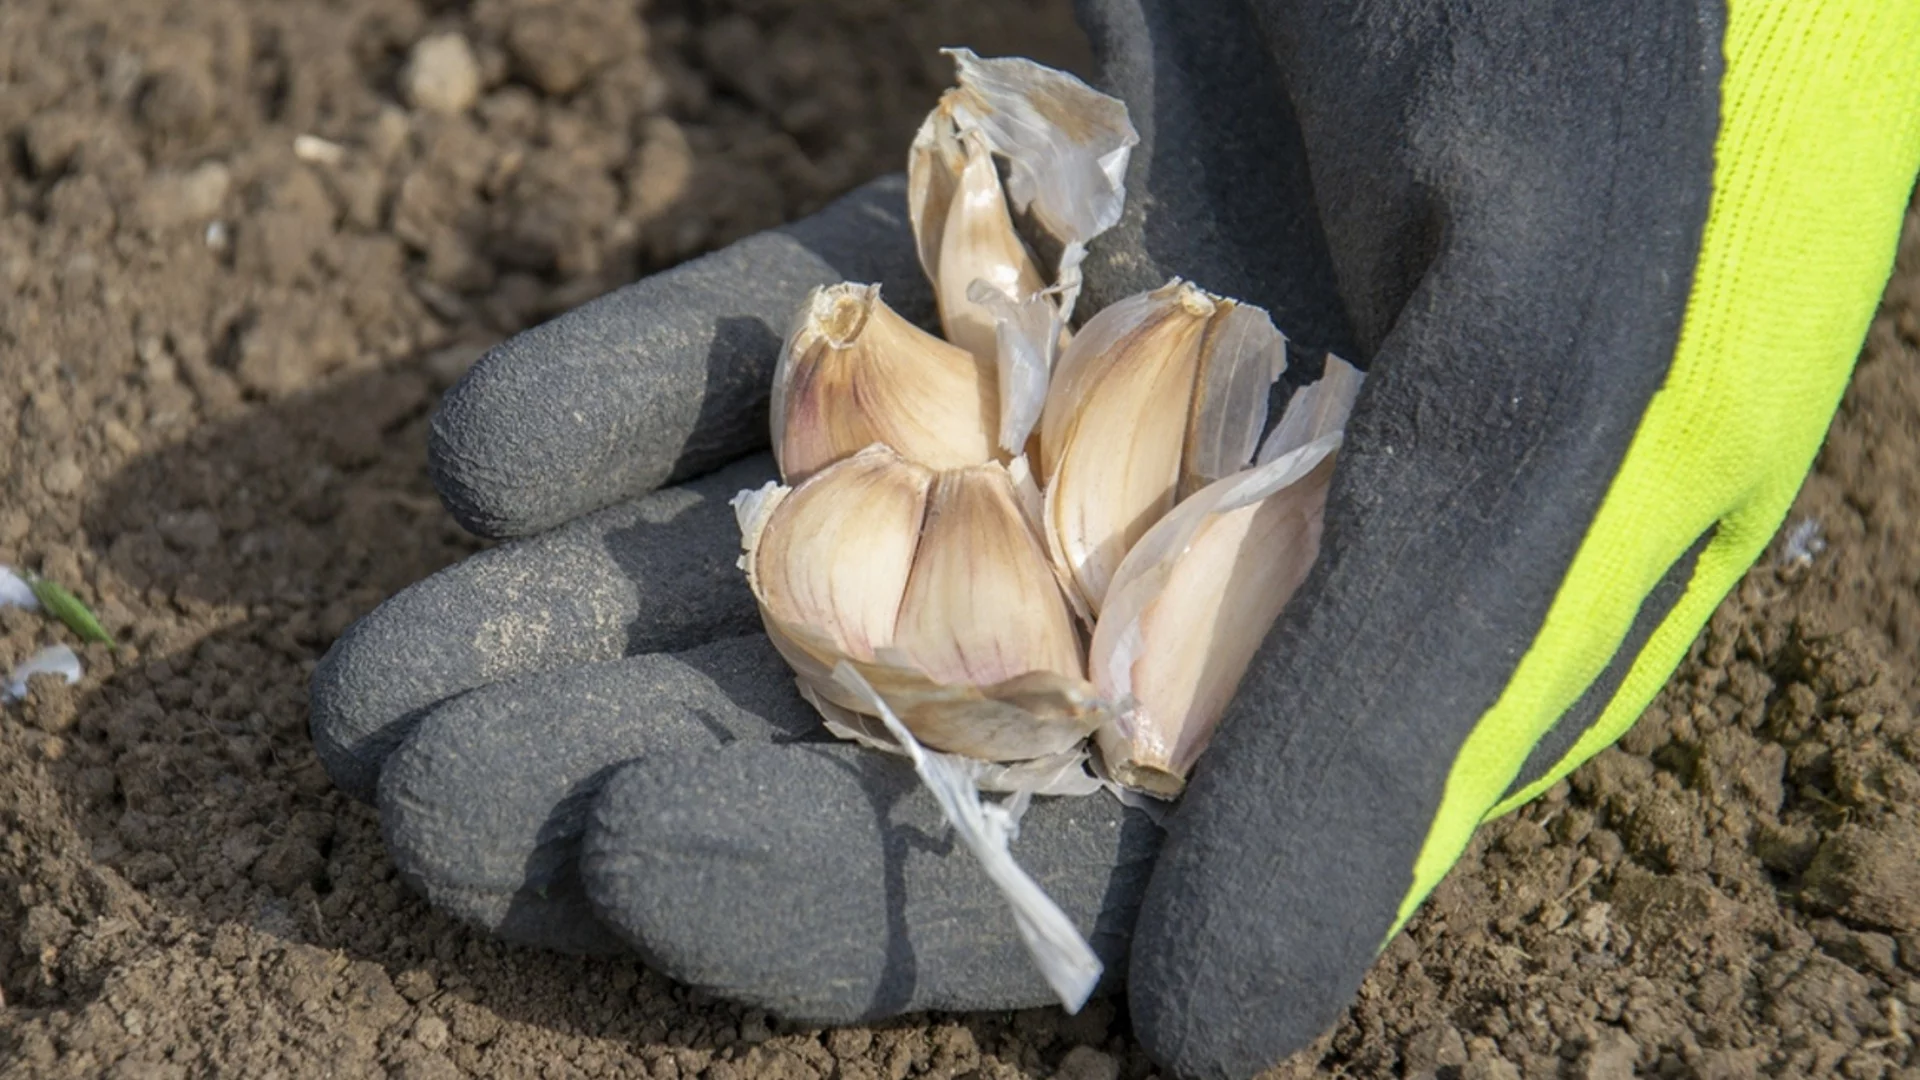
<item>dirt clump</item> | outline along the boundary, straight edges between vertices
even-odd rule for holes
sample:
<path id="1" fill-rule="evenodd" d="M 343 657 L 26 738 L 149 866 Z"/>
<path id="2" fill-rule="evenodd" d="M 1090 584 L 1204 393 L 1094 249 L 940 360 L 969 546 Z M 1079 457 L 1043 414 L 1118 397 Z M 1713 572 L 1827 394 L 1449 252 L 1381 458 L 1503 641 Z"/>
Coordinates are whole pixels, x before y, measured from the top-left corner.
<path id="1" fill-rule="evenodd" d="M 425 421 L 434 400 L 488 343 L 635 277 L 808 212 L 864 179 L 898 168 L 917 120 L 950 75 L 939 44 L 1085 65 L 1064 3 L 912 5 L 779 0 L 273 4 L 225 0 L 16 0 L 0 6 L 0 400 L 0 564 L 37 568 L 86 599 L 120 646 L 81 645 L 42 617 L 0 608 L 0 668 L 57 639 L 76 644 L 88 673 L 77 687 L 42 678 L 0 714 L 0 1075 L 30 1077 L 306 1076 L 988 1077 L 1139 1080 L 1153 1073 L 1112 1000 L 1083 1011 L 921 1017 L 838 1031 L 794 1026 L 679 988 L 635 963 L 544 955 L 505 947 L 433 912 L 398 882 L 372 812 L 332 789 L 307 740 L 305 681 L 328 642 L 383 597 L 478 548 L 442 512 L 424 476 Z M 1794 515 L 1818 523 L 1825 550 L 1756 567 L 1635 732 L 1539 802 L 1491 827 L 1380 964 L 1342 1025 L 1281 1075 L 1915 1077 L 1913 1018 L 1920 1009 L 1920 818 L 1920 595 L 1920 228 L 1911 220 L 1900 265 L 1826 449 Z"/>

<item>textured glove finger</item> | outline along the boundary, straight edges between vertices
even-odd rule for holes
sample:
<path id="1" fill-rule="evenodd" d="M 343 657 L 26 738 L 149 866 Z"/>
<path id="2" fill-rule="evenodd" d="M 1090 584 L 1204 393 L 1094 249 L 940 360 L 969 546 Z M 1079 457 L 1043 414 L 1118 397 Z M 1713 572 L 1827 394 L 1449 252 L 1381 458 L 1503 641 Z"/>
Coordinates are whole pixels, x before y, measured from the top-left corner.
<path id="1" fill-rule="evenodd" d="M 317 752 L 337 786 L 358 798 L 372 800 L 381 762 L 426 708 L 452 695 L 498 680 L 623 656 L 682 649 L 708 640 L 754 632 L 760 626 L 754 603 L 736 563 L 740 535 L 728 501 L 742 488 L 758 486 L 775 475 L 771 460 L 761 455 L 692 482 L 581 518 L 547 534 L 484 551 L 401 591 L 347 630 L 323 658 L 310 681 L 310 722 Z"/>
<path id="2" fill-rule="evenodd" d="M 1328 507 L 1320 563 L 1267 641 L 1169 824 L 1168 840 L 1142 909 L 1129 991 L 1135 1028 L 1153 1053 L 1185 1076 L 1249 1076 L 1316 1038 L 1348 1003 L 1398 916 L 1462 747 L 1514 677 L 1673 357 L 1710 188 L 1720 40 L 1693 10 L 1645 3 L 1630 10 L 1505 4 L 1476 7 L 1372 4 L 1376 19 L 1312 5 L 1265 4 L 1312 158 L 1332 248 L 1363 345 L 1379 347 L 1345 442 Z"/>
<path id="3" fill-rule="evenodd" d="M 591 811 L 581 865 L 587 891 L 602 918 L 663 972 L 683 982 L 796 1019 L 845 1024 L 920 1009 L 975 1010 L 1039 1006 L 1055 1000 L 1023 949 L 1006 903 L 950 829 L 906 762 L 849 744 L 776 745 L 743 741 L 715 749 L 649 754 L 611 776 Z M 1022 822 L 1014 855 L 1075 922 L 1108 967 L 1108 986 L 1120 979 L 1136 901 L 1160 836 L 1145 815 L 1098 796 L 1036 800 Z"/>
<path id="4" fill-rule="evenodd" d="M 771 380 L 780 345 L 810 289 L 843 280 L 881 283 L 887 302 L 909 318 L 929 319 L 932 294 L 919 269 L 906 218 L 903 180 L 896 176 L 873 182 L 799 223 L 758 235 L 618 290 L 506 341 L 488 352 L 445 397 L 433 421 L 429 446 L 429 471 L 448 508 L 465 527 L 485 537 L 515 537 L 541 532 L 580 515 L 715 467 L 767 445 Z"/>
<path id="5" fill-rule="evenodd" d="M 592 916 L 576 871 L 584 814 L 608 774 L 625 761 L 665 751 L 818 734 L 818 717 L 797 695 L 787 668 L 763 634 L 715 642 L 680 654 L 638 656 L 546 672 L 479 688 L 430 708 L 382 769 L 378 801 L 389 851 L 403 877 L 438 907 L 519 944 L 576 952 L 621 952 L 622 943 Z"/>

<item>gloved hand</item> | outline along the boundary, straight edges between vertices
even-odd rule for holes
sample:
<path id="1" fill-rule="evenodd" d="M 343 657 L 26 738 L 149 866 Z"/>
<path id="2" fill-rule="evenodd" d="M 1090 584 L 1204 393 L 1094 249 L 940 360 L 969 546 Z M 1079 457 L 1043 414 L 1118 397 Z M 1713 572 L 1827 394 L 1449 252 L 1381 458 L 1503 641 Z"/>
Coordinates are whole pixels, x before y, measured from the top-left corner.
<path id="1" fill-rule="evenodd" d="M 1128 982 L 1134 1029 L 1149 1049 L 1181 1074 L 1248 1075 L 1312 1039 L 1339 1015 L 1376 954 L 1461 853 L 1477 823 L 1532 796 L 1626 729 L 1779 523 L 1821 440 L 1886 275 L 1920 152 L 1920 10 L 1899 1 L 1853 6 L 1581 5 L 1084 0 L 1104 88 L 1125 98 L 1144 140 L 1132 159 L 1127 218 L 1095 245 L 1082 312 L 1178 275 L 1271 309 L 1306 379 L 1329 348 L 1370 368 L 1333 483 L 1320 562 L 1263 647 L 1165 831 L 1104 797 L 1040 801 L 1025 819 L 1015 853 Z M 923 1008 L 1004 1008 L 1048 1001 L 998 898 L 900 761 L 826 739 L 756 624 L 727 498 L 768 478 L 765 408 L 778 339 L 810 286 L 873 279 L 902 313 L 928 315 L 896 181 L 880 181 L 810 219 L 629 287 L 502 344 L 449 394 L 434 422 L 431 471 L 451 511 L 477 533 L 517 538 L 402 592 L 343 635 L 313 677 L 315 742 L 336 783 L 378 803 L 396 866 L 435 903 L 521 943 L 588 951 L 632 947 L 672 977 L 791 1016 L 840 1022 Z"/>

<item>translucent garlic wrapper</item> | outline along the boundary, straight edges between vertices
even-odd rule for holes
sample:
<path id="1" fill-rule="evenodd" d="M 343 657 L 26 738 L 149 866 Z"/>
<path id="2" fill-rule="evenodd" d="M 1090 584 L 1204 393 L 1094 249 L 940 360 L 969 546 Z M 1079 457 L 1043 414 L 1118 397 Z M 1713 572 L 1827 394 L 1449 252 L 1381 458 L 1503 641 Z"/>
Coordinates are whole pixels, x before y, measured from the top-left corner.
<path id="1" fill-rule="evenodd" d="M 1106 719 L 1086 679 L 1081 638 L 1026 507 L 1034 499 L 1023 461 L 933 470 L 878 443 L 819 471 L 792 489 L 774 485 L 737 497 L 746 570 L 767 631 L 798 676 L 804 694 L 830 718 L 836 709 L 873 716 L 869 702 L 848 693 L 832 672 L 843 660 L 857 670 L 923 744 L 984 761 L 1019 761 L 1060 753 L 1076 747 Z"/>
<path id="2" fill-rule="evenodd" d="M 958 86 L 944 95 L 932 119 L 947 117 L 962 132 L 980 132 L 988 148 L 1008 163 L 1007 192 L 1015 211 L 1030 215 L 1064 250 L 1055 276 L 1058 284 L 1078 283 L 1077 268 L 1091 240 L 1117 223 L 1124 207 L 1124 177 L 1132 148 L 1140 141 L 1122 101 L 1099 92 L 1073 76 L 1023 58 L 983 59 L 964 47 L 942 50 L 956 61 Z M 916 210 L 912 173 L 918 154 L 910 159 L 910 210 Z"/>
<path id="3" fill-rule="evenodd" d="M 1318 556 L 1323 508 L 1345 420 L 1361 382 L 1357 370 L 1330 356 L 1325 377 L 1297 394 L 1252 467 L 1207 485 L 1154 524 L 1127 554 L 1114 576 L 1090 648 L 1090 668 L 1097 691 L 1107 700 L 1125 703 L 1097 738 L 1107 772 L 1121 784 L 1164 797 L 1177 795 L 1236 691 L 1256 651 Z"/>

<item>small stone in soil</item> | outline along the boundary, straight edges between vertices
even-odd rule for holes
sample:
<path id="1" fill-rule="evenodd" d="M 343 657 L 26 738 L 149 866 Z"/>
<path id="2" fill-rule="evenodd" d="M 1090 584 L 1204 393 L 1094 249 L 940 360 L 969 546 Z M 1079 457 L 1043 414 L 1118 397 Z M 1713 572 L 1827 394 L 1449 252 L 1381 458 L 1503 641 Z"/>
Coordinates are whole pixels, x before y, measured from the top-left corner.
<path id="1" fill-rule="evenodd" d="M 465 37 L 459 33 L 449 32 L 423 38 L 414 45 L 403 79 L 403 92 L 408 103 L 417 109 L 445 114 L 464 113 L 477 101 L 480 88 L 480 68 Z"/>

